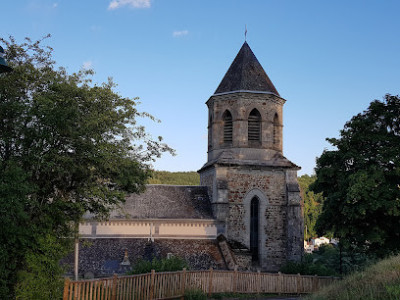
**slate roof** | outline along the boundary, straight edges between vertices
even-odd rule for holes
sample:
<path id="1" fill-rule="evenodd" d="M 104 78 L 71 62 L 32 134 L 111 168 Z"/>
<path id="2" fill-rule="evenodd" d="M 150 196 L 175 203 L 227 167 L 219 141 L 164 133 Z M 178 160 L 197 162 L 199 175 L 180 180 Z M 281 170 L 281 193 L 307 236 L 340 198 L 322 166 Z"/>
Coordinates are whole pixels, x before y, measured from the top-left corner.
<path id="1" fill-rule="evenodd" d="M 210 199 L 209 199 L 207 187 L 203 186 L 185 186 L 163 185 L 147 185 L 145 192 L 140 194 L 131 194 L 126 198 L 126 202 L 120 208 L 113 211 L 110 216 L 110 220 L 127 219 L 213 219 Z"/>
<path id="2" fill-rule="evenodd" d="M 241 48 L 214 94 L 238 91 L 248 91 L 265 92 L 275 94 L 276 96 L 280 96 L 273 84 L 250 48 L 246 41 Z"/>
<path id="3" fill-rule="evenodd" d="M 239 159 L 235 158 L 231 150 L 227 150 L 222 152 L 214 159 L 204 164 L 200 170 L 202 170 L 215 164 L 226 165 L 235 165 L 263 167 L 274 167 L 294 169 L 300 170 L 301 168 L 289 160 L 280 153 L 275 153 L 269 160 L 263 159 L 254 160 L 250 159 Z"/>

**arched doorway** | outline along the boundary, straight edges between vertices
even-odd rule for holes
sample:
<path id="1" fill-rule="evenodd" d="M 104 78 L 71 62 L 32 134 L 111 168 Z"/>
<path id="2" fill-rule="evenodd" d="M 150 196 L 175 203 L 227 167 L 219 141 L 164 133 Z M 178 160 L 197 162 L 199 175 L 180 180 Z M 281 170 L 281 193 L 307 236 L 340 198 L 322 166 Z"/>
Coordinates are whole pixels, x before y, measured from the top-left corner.
<path id="1" fill-rule="evenodd" d="M 252 262 L 254 263 L 258 263 L 259 259 L 259 201 L 258 197 L 254 196 L 251 200 L 250 209 L 250 250 L 252 254 Z"/>

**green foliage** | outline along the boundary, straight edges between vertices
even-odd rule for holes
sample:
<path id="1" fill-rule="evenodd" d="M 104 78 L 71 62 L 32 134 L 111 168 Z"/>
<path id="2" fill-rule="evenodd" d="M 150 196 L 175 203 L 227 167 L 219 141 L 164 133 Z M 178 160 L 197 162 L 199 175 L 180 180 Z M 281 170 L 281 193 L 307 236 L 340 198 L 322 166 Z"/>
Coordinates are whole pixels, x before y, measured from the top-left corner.
<path id="1" fill-rule="evenodd" d="M 33 255 L 41 256 L 41 241 L 39 237 L 51 235 L 56 238 L 63 238 L 74 235 L 72 223 L 77 223 L 84 212 L 89 211 L 100 218 L 106 216 L 112 206 L 124 200 L 124 192 L 139 192 L 143 190 L 151 173 L 149 163 L 166 151 L 173 152 L 160 138 L 154 141 L 136 121 L 141 117 L 155 118 L 148 114 L 139 112 L 136 107 L 136 99 L 123 98 L 114 91 L 115 85 L 111 79 L 106 83 L 95 85 L 91 82 L 92 71 L 82 71 L 70 75 L 62 68 L 56 70 L 51 48 L 42 46 L 44 40 L 33 42 L 28 39 L 20 45 L 11 37 L 9 41 L 0 38 L 2 43 L 7 45 L 6 58 L 14 72 L 0 75 L 0 207 L 1 212 L 0 249 L 0 299 L 13 298 L 17 271 L 25 271 L 29 274 Z M 34 282 L 26 276 L 22 276 L 24 282 Z M 35 269 L 37 273 L 46 269 Z"/>
<path id="2" fill-rule="evenodd" d="M 13 294 L 14 286 L 17 281 L 17 277 L 16 270 L 20 269 L 23 265 L 24 254 L 23 250 L 30 244 L 30 240 L 33 230 L 29 223 L 29 216 L 25 209 L 24 205 L 28 200 L 28 194 L 32 192 L 32 188 L 26 181 L 27 177 L 25 173 L 17 164 L 10 162 L 5 166 L 0 160 L 0 242 L 0 299 L 13 298 Z"/>
<path id="3" fill-rule="evenodd" d="M 310 185 L 314 183 L 316 179 L 316 176 L 303 175 L 297 179 L 299 183 L 303 201 L 304 203 L 304 224 L 305 226 L 304 237 L 307 240 L 318 235 L 315 229 L 315 225 L 318 218 L 322 210 L 322 206 L 324 198 L 323 199 L 322 193 L 315 193 L 309 189 Z"/>
<path id="4" fill-rule="evenodd" d="M 339 276 L 343 274 L 349 274 L 355 271 L 361 270 L 370 265 L 373 260 L 365 254 L 355 252 L 348 250 L 343 250 L 340 258 L 340 249 L 331 245 L 322 245 L 319 249 L 311 254 L 305 254 L 301 262 L 289 262 L 281 268 L 281 272 L 288 274 L 316 275 L 323 276 Z"/>
<path id="5" fill-rule="evenodd" d="M 392 300 L 399 299 L 400 291 L 400 256 L 395 256 L 388 259 L 383 260 L 369 267 L 364 270 L 353 273 L 334 283 L 326 287 L 314 294 L 306 298 L 309 300 L 346 300 L 344 299 L 361 300 L 367 299 L 374 300 Z"/>
<path id="6" fill-rule="evenodd" d="M 141 259 L 136 262 L 132 271 L 128 272 L 128 274 L 142 274 L 151 272 L 151 270 L 155 270 L 157 272 L 161 272 L 180 271 L 184 268 L 188 268 L 187 262 L 183 259 L 176 256 L 172 256 L 171 258 L 153 258 L 150 262 L 149 260 Z"/>
<path id="7" fill-rule="evenodd" d="M 400 150 L 400 98 L 396 96 L 386 95 L 384 101 L 374 100 L 367 110 L 355 116 L 347 122 L 338 139 L 334 138 L 326 139 L 337 149 L 331 150 L 325 150 L 317 160 L 317 165 L 316 169 L 317 179 L 312 187 L 314 192 L 322 192 L 325 199 L 322 212 L 316 224 L 317 232 L 321 234 L 332 232 L 341 239 L 342 243 L 382 257 L 400 251 Z"/>
<path id="8" fill-rule="evenodd" d="M 31 249 L 26 253 L 25 258 L 26 266 L 18 275 L 18 284 L 16 290 L 16 299 L 36 300 L 47 300 L 62 299 L 63 285 L 64 281 L 62 275 L 65 270 L 60 266 L 59 262 L 68 252 L 68 247 L 64 244 L 70 241 L 66 239 L 58 239 L 49 234 L 48 235 L 37 238 L 38 244 L 36 249 Z"/>
<path id="9" fill-rule="evenodd" d="M 187 289 L 189 290 L 185 290 L 184 299 L 187 300 L 207 300 L 207 295 L 200 289 Z"/>
<path id="10" fill-rule="evenodd" d="M 193 171 L 191 172 L 179 172 L 157 171 L 153 171 L 152 176 L 148 181 L 149 184 L 157 184 L 180 185 L 199 185 L 200 183 L 200 177 L 198 173 Z"/>

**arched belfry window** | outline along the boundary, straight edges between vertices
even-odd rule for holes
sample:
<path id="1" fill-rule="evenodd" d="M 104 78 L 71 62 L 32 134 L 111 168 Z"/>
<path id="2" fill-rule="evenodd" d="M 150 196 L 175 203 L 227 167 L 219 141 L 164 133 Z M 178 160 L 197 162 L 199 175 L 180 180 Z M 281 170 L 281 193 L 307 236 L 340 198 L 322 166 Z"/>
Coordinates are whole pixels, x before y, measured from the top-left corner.
<path id="1" fill-rule="evenodd" d="M 279 118 L 277 112 L 274 116 L 273 125 L 273 145 L 275 149 L 279 148 L 280 141 L 279 126 L 280 126 L 279 122 Z"/>
<path id="2" fill-rule="evenodd" d="M 248 119 L 248 141 L 251 142 L 260 142 L 261 140 L 261 116 L 258 110 L 257 109 L 253 109 L 250 113 Z"/>
<path id="3" fill-rule="evenodd" d="M 254 262 L 258 262 L 259 260 L 259 200 L 257 196 L 255 196 L 251 199 L 250 208 L 250 250 L 252 254 L 252 261 Z"/>
<path id="4" fill-rule="evenodd" d="M 227 110 L 226 110 L 223 115 L 223 124 L 224 122 L 223 128 L 224 132 L 223 133 L 223 142 L 227 144 L 232 143 L 232 131 L 233 127 L 232 122 L 232 117 L 231 113 Z"/>

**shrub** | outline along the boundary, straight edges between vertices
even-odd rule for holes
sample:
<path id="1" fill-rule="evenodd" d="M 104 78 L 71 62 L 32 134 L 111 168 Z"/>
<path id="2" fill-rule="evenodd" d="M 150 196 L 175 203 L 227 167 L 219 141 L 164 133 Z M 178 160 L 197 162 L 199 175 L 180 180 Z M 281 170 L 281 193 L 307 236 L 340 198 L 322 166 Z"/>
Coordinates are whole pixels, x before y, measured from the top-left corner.
<path id="1" fill-rule="evenodd" d="M 184 268 L 189 268 L 185 260 L 176 256 L 174 256 L 170 258 L 154 258 L 150 261 L 142 259 L 138 260 L 134 266 L 133 270 L 127 273 L 130 274 L 139 274 L 148 273 L 152 270 L 156 270 L 154 271 L 159 272 L 178 271 Z"/>
<path id="2" fill-rule="evenodd" d="M 318 250 L 311 254 L 305 254 L 301 262 L 289 262 L 281 268 L 281 272 L 288 274 L 295 274 L 299 273 L 305 275 L 334 276 L 338 276 L 341 274 L 349 274 L 352 272 L 362 270 L 373 262 L 374 258 L 368 256 L 364 253 L 355 252 L 350 249 L 342 250 L 342 262 L 340 267 L 340 249 L 331 245 L 322 245 Z"/>

